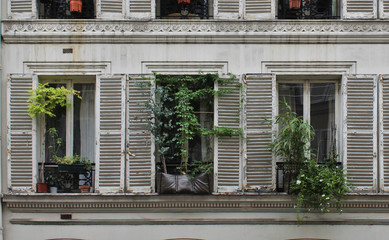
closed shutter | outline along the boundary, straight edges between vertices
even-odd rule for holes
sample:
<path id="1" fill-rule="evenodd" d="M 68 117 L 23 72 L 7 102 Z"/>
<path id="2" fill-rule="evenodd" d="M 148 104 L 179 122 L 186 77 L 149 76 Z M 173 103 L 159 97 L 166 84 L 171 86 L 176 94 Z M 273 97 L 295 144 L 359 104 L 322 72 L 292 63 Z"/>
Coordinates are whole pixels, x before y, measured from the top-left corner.
<path id="1" fill-rule="evenodd" d="M 98 115 L 96 127 L 97 132 L 96 151 L 97 156 L 96 167 L 96 190 L 99 192 L 116 192 L 124 190 L 124 149 L 125 127 L 124 119 L 125 101 L 125 79 L 123 75 L 99 75 L 97 78 L 97 102 L 96 117 Z"/>
<path id="2" fill-rule="evenodd" d="M 242 15 L 241 11 L 242 7 L 241 5 L 241 1 L 237 0 L 213 0 L 215 1 L 214 6 L 214 18 L 217 19 L 237 19 Z"/>
<path id="3" fill-rule="evenodd" d="M 372 191 L 376 189 L 377 179 L 377 77 L 374 75 L 346 75 L 343 80 L 343 91 L 344 99 L 343 106 L 344 120 L 343 137 L 344 165 L 347 171 L 347 176 L 356 190 L 368 190 Z"/>
<path id="4" fill-rule="evenodd" d="M 260 75 L 246 75 L 246 105 L 245 109 L 246 115 L 245 127 L 246 137 L 246 181 L 246 188 L 251 189 L 272 189 L 274 185 L 273 178 L 275 171 L 273 164 L 272 154 L 267 147 L 272 140 L 273 127 L 266 122 L 271 121 L 274 117 L 277 103 L 276 98 L 276 86 L 275 75 L 271 74 L 262 74 Z"/>
<path id="5" fill-rule="evenodd" d="M 155 18 L 155 1 L 151 0 L 129 0 L 129 17 L 135 19 L 148 19 Z"/>
<path id="6" fill-rule="evenodd" d="M 382 19 L 388 19 L 389 17 L 389 0 L 379 0 L 379 18 Z"/>
<path id="7" fill-rule="evenodd" d="M 217 187 L 217 192 L 233 192 L 242 188 L 242 179 L 241 172 L 242 174 L 241 154 L 242 150 L 241 143 L 242 138 L 238 135 L 230 137 L 227 136 L 215 137 L 215 157 L 214 161 L 215 169 L 215 183 Z M 240 122 L 241 92 L 239 87 L 237 87 L 239 80 L 235 78 L 235 81 L 229 84 L 216 86 L 218 90 L 232 89 L 232 91 L 215 97 L 215 125 L 221 127 L 229 127 L 235 129 L 239 129 L 241 126 Z"/>
<path id="8" fill-rule="evenodd" d="M 35 1 L 31 0 L 8 0 L 8 14 L 10 18 L 15 19 L 19 19 L 34 18 L 35 16 L 35 10 L 36 6 Z"/>
<path id="9" fill-rule="evenodd" d="M 14 190 L 29 190 L 34 189 L 36 181 L 34 177 L 36 168 L 36 148 L 36 136 L 34 131 L 36 128 L 35 120 L 31 119 L 28 114 L 28 105 L 27 101 L 30 96 L 29 90 L 32 90 L 37 78 L 30 75 L 11 75 L 8 82 L 8 113 L 7 126 L 8 134 L 7 138 L 8 168 L 8 188 Z"/>
<path id="10" fill-rule="evenodd" d="M 373 19 L 377 18 L 377 1 L 375 0 L 344 0 L 343 3 L 343 17 L 346 19 Z"/>
<path id="11" fill-rule="evenodd" d="M 108 19 L 122 19 L 126 16 L 124 16 L 125 10 L 125 4 L 124 0 L 97 0 L 97 18 Z"/>
<path id="12" fill-rule="evenodd" d="M 275 2 L 277 1 L 269 0 L 245 0 L 245 4 L 244 7 L 245 11 L 244 18 L 247 19 L 274 19 L 275 17 Z"/>
<path id="13" fill-rule="evenodd" d="M 381 190 L 388 191 L 389 189 L 389 75 L 383 75 L 380 80 L 379 89 L 379 110 L 380 114 L 379 123 L 380 124 L 379 129 L 380 129 L 379 133 L 379 159 L 380 167 L 379 165 L 380 173 L 380 184 Z"/>
<path id="14" fill-rule="evenodd" d="M 153 80 L 153 76 L 146 76 L 134 75 L 129 77 L 127 85 L 127 140 L 126 148 L 128 161 L 127 162 L 127 190 L 133 192 L 149 193 L 154 191 L 155 167 L 154 158 L 153 154 L 154 150 L 151 133 L 148 129 L 148 121 L 151 113 L 146 109 L 145 104 L 147 104 L 152 96 L 151 88 Z"/>

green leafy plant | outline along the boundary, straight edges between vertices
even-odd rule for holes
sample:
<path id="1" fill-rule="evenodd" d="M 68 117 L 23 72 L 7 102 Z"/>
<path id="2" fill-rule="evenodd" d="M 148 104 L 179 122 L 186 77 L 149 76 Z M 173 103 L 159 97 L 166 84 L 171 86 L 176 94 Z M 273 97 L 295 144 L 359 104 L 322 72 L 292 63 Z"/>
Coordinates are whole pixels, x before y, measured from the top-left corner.
<path id="1" fill-rule="evenodd" d="M 45 114 L 53 118 L 56 115 L 52 112 L 57 106 L 70 107 L 69 98 L 74 95 L 81 99 L 79 92 L 73 89 L 68 89 L 63 86 L 59 87 L 49 87 L 49 83 L 42 84 L 40 83 L 36 88 L 30 91 L 31 97 L 26 101 L 30 103 L 28 106 L 28 115 L 32 118 L 40 114 Z"/>
<path id="2" fill-rule="evenodd" d="M 48 159 L 52 162 L 56 162 L 58 158 L 59 158 L 58 153 L 63 143 L 62 139 L 58 136 L 58 132 L 56 128 L 51 128 L 48 130 L 48 134 L 51 139 L 52 144 L 48 146 L 49 154 L 51 155 Z"/>

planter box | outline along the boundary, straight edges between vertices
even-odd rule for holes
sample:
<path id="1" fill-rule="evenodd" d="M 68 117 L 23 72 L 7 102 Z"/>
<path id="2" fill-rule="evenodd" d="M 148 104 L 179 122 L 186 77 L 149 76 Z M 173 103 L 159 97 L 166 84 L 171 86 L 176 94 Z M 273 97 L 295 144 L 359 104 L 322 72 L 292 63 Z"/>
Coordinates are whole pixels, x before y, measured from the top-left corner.
<path id="1" fill-rule="evenodd" d="M 65 164 L 58 164 L 58 171 L 61 172 L 78 173 L 84 173 L 86 172 L 85 165 L 83 164 L 73 164 L 69 165 Z"/>
<path id="2" fill-rule="evenodd" d="M 160 194 L 211 194 L 211 179 L 210 175 L 204 173 L 196 175 L 193 179 L 190 175 L 176 175 L 172 174 L 160 173 L 158 180 L 158 186 Z"/>

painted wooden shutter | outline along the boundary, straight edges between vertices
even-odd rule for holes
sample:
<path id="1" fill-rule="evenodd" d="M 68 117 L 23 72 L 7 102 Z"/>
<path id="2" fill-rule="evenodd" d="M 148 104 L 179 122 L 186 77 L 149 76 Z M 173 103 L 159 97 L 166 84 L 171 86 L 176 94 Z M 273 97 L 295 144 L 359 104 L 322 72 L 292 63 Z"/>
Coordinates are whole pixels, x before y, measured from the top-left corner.
<path id="1" fill-rule="evenodd" d="M 388 19 L 389 17 L 389 0 L 379 0 L 379 18 L 382 19 Z"/>
<path id="2" fill-rule="evenodd" d="M 346 19 L 373 19 L 377 18 L 377 0 L 344 0 L 343 3 L 343 17 Z"/>
<path id="3" fill-rule="evenodd" d="M 8 16 L 13 19 L 22 19 L 33 18 L 35 17 L 36 7 L 35 1 L 31 0 L 8 0 Z"/>
<path id="4" fill-rule="evenodd" d="M 277 1 L 269 0 L 245 0 L 244 10 L 244 18 L 247 19 L 274 19 L 275 17 L 275 2 Z"/>
<path id="5" fill-rule="evenodd" d="M 151 0 L 128 0 L 129 2 L 129 17 L 135 19 L 148 19 L 155 18 L 155 1 Z"/>
<path id="6" fill-rule="evenodd" d="M 215 1 L 214 6 L 214 18 L 217 19 L 238 19 L 241 15 L 242 10 L 241 1 L 237 0 L 213 0 Z"/>
<path id="7" fill-rule="evenodd" d="M 35 188 L 35 183 L 36 183 L 34 170 L 36 170 L 36 148 L 36 136 L 34 132 L 36 124 L 34 120 L 30 118 L 27 111 L 28 105 L 27 101 L 30 95 L 29 91 L 33 89 L 37 77 L 29 75 L 11 75 L 8 81 L 8 103 L 7 130 L 8 176 L 8 188 L 14 190 L 30 190 Z"/>
<path id="8" fill-rule="evenodd" d="M 245 123 L 246 123 L 245 129 L 246 149 L 246 184 L 245 188 L 252 189 L 272 189 L 274 185 L 273 182 L 273 177 L 275 173 L 275 169 L 273 165 L 273 159 L 271 151 L 268 150 L 268 146 L 272 139 L 272 135 L 273 127 L 266 122 L 266 120 L 271 121 L 274 117 L 277 103 L 276 98 L 276 82 L 274 74 L 269 74 L 251 75 L 246 75 L 246 105 L 245 109 L 246 115 Z"/>
<path id="9" fill-rule="evenodd" d="M 128 161 L 127 168 L 127 190 L 133 192 L 149 193 L 154 191 L 155 167 L 153 152 L 154 152 L 154 146 L 151 134 L 148 130 L 147 125 L 151 113 L 146 109 L 145 104 L 147 104 L 152 96 L 151 86 L 153 76 L 130 75 L 127 85 L 127 140 L 126 148 Z"/>
<path id="10" fill-rule="evenodd" d="M 97 18 L 108 19 L 122 19 L 126 16 L 124 14 L 125 12 L 125 0 L 97 0 Z"/>
<path id="11" fill-rule="evenodd" d="M 124 149 L 125 127 L 124 118 L 125 120 L 125 91 L 124 93 L 125 80 L 124 75 L 98 75 L 97 78 L 97 95 L 98 93 L 96 114 L 97 118 L 96 131 L 97 129 L 96 153 L 97 157 L 96 166 L 96 190 L 99 192 L 116 192 L 124 190 Z"/>
<path id="12" fill-rule="evenodd" d="M 344 166 L 347 170 L 348 178 L 353 185 L 356 191 L 361 190 L 375 190 L 377 182 L 377 77 L 374 75 L 345 75 L 343 81 L 343 94 L 344 98 L 343 107 L 344 118 L 343 135 L 343 148 Z"/>
<path id="13" fill-rule="evenodd" d="M 217 192 L 233 192 L 242 188 L 242 179 L 241 172 L 242 174 L 241 154 L 242 150 L 241 143 L 242 136 L 237 135 L 230 137 L 225 136 L 219 137 L 215 137 L 215 146 L 214 150 L 215 157 L 214 161 L 215 169 L 215 186 L 217 186 Z M 240 122 L 241 93 L 240 88 L 235 85 L 240 82 L 237 78 L 235 81 L 226 85 L 215 86 L 220 90 L 227 89 L 232 89 L 232 92 L 223 94 L 215 98 L 215 125 L 221 127 L 228 127 L 238 129 L 242 126 Z"/>
<path id="14" fill-rule="evenodd" d="M 379 113 L 380 111 L 379 118 L 379 158 L 380 180 L 380 186 L 381 190 L 388 191 L 389 189 L 389 75 L 384 75 L 380 78 L 379 91 Z"/>

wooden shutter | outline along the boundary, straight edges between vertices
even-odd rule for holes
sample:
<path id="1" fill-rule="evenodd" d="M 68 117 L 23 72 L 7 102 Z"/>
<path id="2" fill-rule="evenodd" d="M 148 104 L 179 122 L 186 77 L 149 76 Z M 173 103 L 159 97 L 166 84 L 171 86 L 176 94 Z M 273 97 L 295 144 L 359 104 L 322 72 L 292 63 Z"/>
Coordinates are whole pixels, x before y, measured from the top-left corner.
<path id="1" fill-rule="evenodd" d="M 275 176 L 275 169 L 273 163 L 273 159 L 271 151 L 269 151 L 268 146 L 272 139 L 272 135 L 273 127 L 266 122 L 274 119 L 277 101 L 276 100 L 276 84 L 275 75 L 269 74 L 251 75 L 246 75 L 246 102 L 245 107 L 246 117 L 245 121 L 246 157 L 246 184 L 245 188 L 252 189 L 272 189 L 274 185 L 273 176 Z"/>
<path id="2" fill-rule="evenodd" d="M 375 0 L 344 0 L 343 3 L 343 17 L 346 19 L 373 19 L 377 18 L 377 1 Z"/>
<path id="3" fill-rule="evenodd" d="M 389 189 L 389 75 L 384 75 L 380 78 L 379 87 L 379 130 L 380 128 L 379 135 L 379 158 L 380 180 L 380 186 L 381 190 L 388 191 Z"/>
<path id="4" fill-rule="evenodd" d="M 129 17 L 135 19 L 148 19 L 155 18 L 155 1 L 153 0 L 129 0 Z"/>
<path id="5" fill-rule="evenodd" d="M 148 120 L 151 115 L 150 111 L 147 111 L 145 104 L 147 104 L 152 96 L 151 88 L 153 80 L 153 76 L 147 76 L 133 75 L 129 77 L 127 85 L 127 140 L 126 148 L 128 161 L 127 168 L 127 190 L 133 192 L 141 192 L 145 193 L 154 191 L 155 167 L 153 152 L 154 152 L 154 146 L 151 134 L 148 130 Z"/>
<path id="6" fill-rule="evenodd" d="M 244 10 L 244 18 L 247 19 L 274 19 L 275 17 L 275 2 L 277 1 L 271 0 L 245 0 Z"/>
<path id="7" fill-rule="evenodd" d="M 36 77 L 29 75 L 11 75 L 8 81 L 8 104 L 7 133 L 7 143 L 8 175 L 8 188 L 14 190 L 30 190 L 35 188 L 36 160 L 36 137 L 35 133 L 36 125 L 35 120 L 30 118 L 27 111 L 28 105 L 27 101 L 30 96 L 29 90 L 32 90 L 36 81 Z"/>
<path id="8" fill-rule="evenodd" d="M 344 123 L 343 130 L 343 148 L 344 166 L 347 171 L 348 178 L 353 185 L 356 191 L 361 190 L 375 190 L 377 182 L 377 77 L 374 75 L 348 75 L 344 77 L 342 86 L 344 99 L 343 104 Z"/>
<path id="9" fill-rule="evenodd" d="M 13 19 L 21 19 L 34 18 L 36 14 L 35 15 L 36 9 L 36 1 L 30 0 L 8 0 L 8 16 Z"/>
<path id="10" fill-rule="evenodd" d="M 125 79 L 123 75 L 97 75 L 97 103 L 96 114 L 97 118 L 96 127 L 97 132 L 96 151 L 96 190 L 99 192 L 116 192 L 124 190 L 124 149 L 125 127 L 124 120 L 125 116 L 124 112 L 125 98 Z"/>
<path id="11" fill-rule="evenodd" d="M 238 19 L 242 14 L 241 15 L 242 10 L 241 1 L 237 0 L 213 0 L 215 1 L 214 6 L 214 18 L 217 19 Z"/>
<path id="12" fill-rule="evenodd" d="M 236 135 L 230 137 L 225 136 L 221 137 L 215 137 L 214 159 L 215 173 L 215 186 L 217 186 L 217 192 L 233 192 L 242 188 L 242 179 L 241 172 L 242 174 L 241 154 L 242 150 L 241 143 L 242 136 Z M 240 120 L 240 106 L 241 93 L 240 88 L 235 85 L 240 82 L 237 78 L 235 81 L 226 85 L 215 86 L 215 88 L 219 90 L 228 89 L 232 89 L 232 92 L 223 94 L 219 96 L 215 97 L 215 125 L 221 127 L 228 127 L 238 129 L 241 127 Z"/>
<path id="13" fill-rule="evenodd" d="M 389 17 L 389 0 L 379 0 L 379 18 L 382 19 L 388 19 Z"/>
<path id="14" fill-rule="evenodd" d="M 97 18 L 108 19 L 122 19 L 126 16 L 124 14 L 125 12 L 125 4 L 124 0 L 97 0 Z"/>

